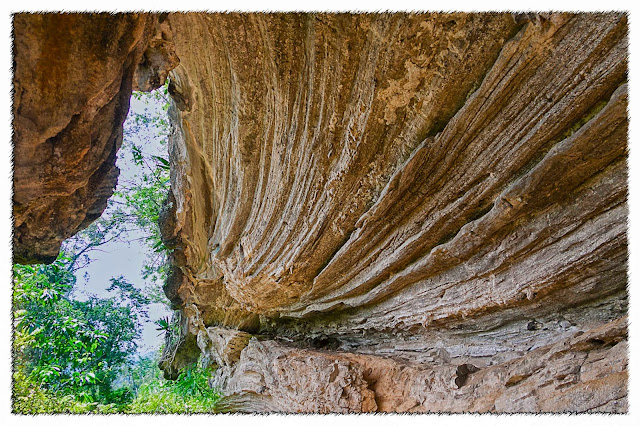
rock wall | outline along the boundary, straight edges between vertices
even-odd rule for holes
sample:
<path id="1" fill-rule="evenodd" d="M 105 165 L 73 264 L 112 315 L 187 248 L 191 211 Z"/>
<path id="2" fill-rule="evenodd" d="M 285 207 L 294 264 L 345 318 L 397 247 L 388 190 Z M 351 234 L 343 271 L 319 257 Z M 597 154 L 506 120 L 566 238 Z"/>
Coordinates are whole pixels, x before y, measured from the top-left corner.
<path id="1" fill-rule="evenodd" d="M 20 13 L 13 15 L 14 64 L 13 85 L 13 129 L 14 165 L 13 212 L 14 224 L 13 239 L 14 261 L 21 263 L 52 262 L 57 257 L 62 241 L 84 228 L 101 215 L 116 184 L 119 171 L 115 165 L 116 153 L 122 141 L 122 126 L 127 114 L 132 90 L 150 90 L 163 84 L 169 70 L 178 63 L 160 16 L 151 14 L 90 14 Z"/>
<path id="2" fill-rule="evenodd" d="M 201 353 L 218 368 L 215 383 L 231 396 L 230 404 L 241 410 L 300 412 L 419 411 L 626 412 L 627 206 L 627 21 L 624 13 L 593 14 L 171 14 L 168 18 L 180 63 L 171 76 L 173 134 L 171 138 L 172 209 L 164 221 L 165 240 L 173 249 L 174 268 L 164 290 L 181 314 L 182 335 L 161 364 L 168 378 Z"/>
<path id="3" fill-rule="evenodd" d="M 229 409 L 250 411 L 317 412 L 549 412 L 627 412 L 627 16 L 621 13 L 573 14 L 232 14 L 175 13 L 159 15 L 14 15 L 15 60 L 14 89 L 14 252 L 16 261 L 53 260 L 62 240 L 98 217 L 114 187 L 118 171 L 113 165 L 132 88 L 150 89 L 161 84 L 171 68 L 171 192 L 160 222 L 164 241 L 171 250 L 172 269 L 163 288 L 176 310 L 181 332 L 169 340 L 161 366 L 169 379 L 200 357 L 217 368 L 213 383 L 226 393 Z"/>

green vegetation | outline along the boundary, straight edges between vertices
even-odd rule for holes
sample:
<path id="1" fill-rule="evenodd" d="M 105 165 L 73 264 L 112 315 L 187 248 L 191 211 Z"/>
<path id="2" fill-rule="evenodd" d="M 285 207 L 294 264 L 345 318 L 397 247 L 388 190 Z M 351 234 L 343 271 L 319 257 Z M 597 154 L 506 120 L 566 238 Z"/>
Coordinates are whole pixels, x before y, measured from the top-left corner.
<path id="1" fill-rule="evenodd" d="M 169 130 L 166 113 L 168 107 L 166 86 L 150 94 L 133 94 L 136 98 L 150 104 L 161 104 L 161 114 L 151 107 L 140 113 L 131 113 L 125 125 L 125 138 L 120 156 L 136 169 L 133 177 L 121 178 L 115 193 L 102 217 L 65 243 L 57 260 L 50 265 L 14 265 L 13 289 L 13 412 L 23 414 L 54 413 L 189 413 L 214 412 L 221 395 L 209 387 L 210 370 L 195 366 L 182 372 L 176 381 L 165 381 L 157 366 L 161 352 L 142 357 L 136 354 L 144 320 L 148 320 L 148 308 L 154 302 L 168 303 L 161 289 L 166 273 L 165 266 L 167 251 L 162 242 L 157 222 L 161 209 L 165 207 L 169 184 L 169 162 L 165 157 L 144 151 L 155 139 L 165 146 Z M 144 285 L 131 283 L 121 276 L 111 277 L 107 298 L 90 295 L 82 300 L 74 294 L 77 274 L 94 261 L 94 253 L 115 242 L 126 244 L 136 239 L 142 241 L 148 250 L 143 268 Z M 161 334 L 171 332 L 170 319 L 166 317 L 155 322 Z"/>
<path id="2" fill-rule="evenodd" d="M 59 394 L 47 390 L 33 380 L 19 368 L 14 371 L 13 378 L 13 412 L 21 414 L 41 414 L 64 413 L 80 414 L 87 413 L 111 413 L 124 412 L 115 408 L 115 404 L 102 404 L 95 402 L 79 402 L 73 394 Z"/>
<path id="3" fill-rule="evenodd" d="M 14 290 L 13 295 L 14 317 L 14 408 L 16 412 L 37 413 L 50 409 L 54 397 L 73 403 L 68 406 L 57 404 L 55 410 L 67 410 L 77 412 L 120 409 L 132 401 L 134 394 L 130 388 L 113 388 L 120 368 L 130 361 L 130 354 L 136 351 L 136 340 L 140 333 L 140 316 L 148 302 L 141 292 L 122 280 L 113 279 L 110 290 L 117 291 L 117 295 L 110 298 L 91 297 L 86 301 L 78 301 L 70 297 L 75 278 L 68 263 L 73 257 L 62 254 L 52 265 L 25 266 L 19 265 L 14 266 Z M 39 397 L 34 399 L 34 392 Z"/>
<path id="4" fill-rule="evenodd" d="M 154 380 L 141 387 L 135 400 L 131 405 L 128 412 L 133 413 L 160 413 L 164 414 L 179 413 L 217 413 L 217 404 L 221 398 L 221 394 L 209 387 L 208 382 L 210 375 L 208 370 L 197 367 L 193 367 L 182 372 L 176 381 L 168 381 Z"/>

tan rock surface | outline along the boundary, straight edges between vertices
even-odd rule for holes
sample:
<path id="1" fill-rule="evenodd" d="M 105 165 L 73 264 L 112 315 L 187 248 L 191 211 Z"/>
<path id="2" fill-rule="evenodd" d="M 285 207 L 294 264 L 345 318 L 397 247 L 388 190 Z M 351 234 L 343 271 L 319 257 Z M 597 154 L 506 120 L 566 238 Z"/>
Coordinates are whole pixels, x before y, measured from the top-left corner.
<path id="1" fill-rule="evenodd" d="M 200 356 L 218 368 L 214 382 L 228 394 L 230 408 L 247 411 L 325 412 L 411 411 L 420 412 L 625 412 L 627 408 L 627 31 L 627 17 L 621 13 L 571 14 L 172 14 L 154 18 L 153 31 L 131 16 L 133 38 L 113 61 L 122 65 L 115 77 L 104 70 L 82 90 L 80 118 L 99 99 L 129 95 L 131 87 L 150 88 L 167 75 L 162 63 L 179 64 L 170 74 L 172 132 L 170 142 L 172 192 L 161 225 L 173 264 L 164 290 L 179 313 L 180 333 L 169 343 L 161 366 L 169 379 Z M 50 150 L 38 157 L 36 147 L 64 131 L 73 113 L 32 124 L 25 113 L 41 94 L 17 94 L 16 130 L 29 161 L 16 162 L 16 244 L 29 259 L 50 255 L 59 237 L 79 228 L 98 208 L 78 207 L 75 222 L 54 229 L 46 222 L 53 204 L 34 201 L 52 177 L 28 181 L 36 166 L 56 158 Z M 87 191 L 87 175 L 56 178 L 61 192 Z M 100 144 L 115 154 L 122 116 L 104 117 L 112 142 Z M 55 161 L 76 162 L 92 151 L 85 144 Z M 16 88 L 22 85 L 24 69 L 16 67 Z"/>
<path id="2" fill-rule="evenodd" d="M 313 411 L 626 411 L 626 349 L 624 327 L 615 341 L 577 349 L 571 346 L 577 335 L 618 323 L 626 313 L 627 221 L 627 23 L 623 13 L 526 15 L 494 14 L 269 15 L 211 14 L 171 14 L 169 19 L 181 65 L 174 70 L 170 88 L 177 103 L 172 112 L 176 130 L 170 142 L 173 165 L 172 184 L 175 206 L 169 236 L 175 243 L 176 276 L 165 288 L 177 307 L 196 309 L 204 330 L 225 327 L 255 334 L 235 363 L 223 363 L 216 380 L 244 410 Z M 199 331 L 201 351 L 214 363 L 220 363 L 215 347 L 225 348 Z M 343 397 L 331 386 L 342 385 Z"/>
<path id="3" fill-rule="evenodd" d="M 122 125 L 127 115 L 132 88 L 149 90 L 163 84 L 168 71 L 177 64 L 177 56 L 170 54 L 173 46 L 161 37 L 168 35 L 156 14 L 88 14 L 20 13 L 14 15 L 13 143 L 14 147 L 14 191 L 13 202 L 14 234 L 13 239 L 14 261 L 23 263 L 50 262 L 56 258 L 62 241 L 87 226 L 101 215 L 116 184 L 119 171 L 115 166 L 116 154 L 122 140 Z"/>

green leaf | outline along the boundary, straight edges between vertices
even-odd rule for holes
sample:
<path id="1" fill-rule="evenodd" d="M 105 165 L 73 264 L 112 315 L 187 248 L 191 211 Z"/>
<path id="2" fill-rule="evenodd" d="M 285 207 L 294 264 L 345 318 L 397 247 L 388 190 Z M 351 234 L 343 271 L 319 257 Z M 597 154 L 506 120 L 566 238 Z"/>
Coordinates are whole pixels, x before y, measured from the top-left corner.
<path id="1" fill-rule="evenodd" d="M 155 159 L 155 160 L 168 167 L 170 164 L 168 160 L 164 158 L 157 156 L 156 157 L 155 155 L 151 157 Z"/>

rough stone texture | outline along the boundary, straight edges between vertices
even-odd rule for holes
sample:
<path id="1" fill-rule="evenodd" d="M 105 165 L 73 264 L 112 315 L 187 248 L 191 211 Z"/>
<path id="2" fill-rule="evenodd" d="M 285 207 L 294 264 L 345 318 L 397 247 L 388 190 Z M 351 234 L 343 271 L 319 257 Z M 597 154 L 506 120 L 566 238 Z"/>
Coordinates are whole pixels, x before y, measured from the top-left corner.
<path id="1" fill-rule="evenodd" d="M 14 58 L 13 101 L 14 187 L 13 206 L 14 228 L 14 261 L 19 263 L 50 262 L 56 259 L 62 241 L 87 226 L 101 215 L 116 184 L 119 171 L 115 166 L 116 154 L 122 140 L 122 126 L 127 114 L 132 90 L 149 90 L 163 84 L 169 70 L 178 64 L 167 31 L 156 14 L 35 14 L 21 13 L 13 15 Z"/>
<path id="2" fill-rule="evenodd" d="M 181 64 L 172 73 L 170 87 L 175 103 L 171 113 L 175 129 L 170 141 L 172 165 L 172 210 L 165 216 L 165 239 L 172 243 L 174 272 L 164 288 L 176 308 L 199 323 L 190 329 L 207 361 L 219 366 L 215 382 L 232 396 L 237 409 L 249 411 L 322 412 L 369 411 L 626 412 L 627 206 L 627 22 L 624 13 L 594 14 L 368 14 L 171 14 L 168 18 Z M 242 336 L 229 348 L 235 329 L 254 334 Z"/>
<path id="3" fill-rule="evenodd" d="M 455 365 L 447 363 L 431 366 L 396 361 L 392 359 L 351 353 L 327 352 L 289 348 L 273 341 L 263 342 L 252 340 L 244 351 L 233 375 L 223 369 L 218 371 L 219 376 L 232 377 L 224 388 L 245 398 L 238 398 L 235 403 L 248 411 L 276 411 L 293 412 L 308 411 L 327 412 L 372 411 L 395 412 L 565 412 L 581 407 L 581 411 L 626 411 L 627 353 L 625 319 L 620 319 L 602 327 L 557 343 L 532 350 L 511 361 L 484 368 L 467 363 Z"/>
<path id="4" fill-rule="evenodd" d="M 161 216 L 163 240 L 172 251 L 172 268 L 164 288 L 176 311 L 181 331 L 169 337 L 161 365 L 168 379 L 201 356 L 218 370 L 212 383 L 224 389 L 231 409 L 247 411 L 324 412 L 410 411 L 415 412 L 627 412 L 627 19 L 625 14 L 230 14 L 174 13 L 155 17 L 154 30 L 137 29 L 145 48 L 128 39 L 115 77 L 100 68 L 100 78 L 87 79 L 80 117 L 113 85 L 116 98 L 134 86 L 147 89 L 166 76 L 162 63 L 179 64 L 170 74 L 172 132 L 170 142 L 172 194 Z M 80 227 L 97 209 L 74 207 L 80 216 L 63 228 L 46 223 L 54 205 L 34 201 L 44 179 L 26 180 L 42 162 L 77 162 L 86 151 L 67 151 L 58 158 L 47 141 L 74 123 L 51 114 L 40 127 L 26 120 L 27 99 L 49 98 L 35 92 L 30 98 L 17 92 L 16 129 L 28 161 L 16 162 L 16 245 L 32 259 L 54 252 L 51 241 Z M 57 175 L 57 187 L 88 188 L 86 178 Z M 119 118 L 102 127 L 115 134 L 109 153 L 117 147 Z M 48 149 L 40 158 L 32 154 L 40 144 Z"/>

